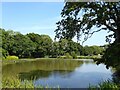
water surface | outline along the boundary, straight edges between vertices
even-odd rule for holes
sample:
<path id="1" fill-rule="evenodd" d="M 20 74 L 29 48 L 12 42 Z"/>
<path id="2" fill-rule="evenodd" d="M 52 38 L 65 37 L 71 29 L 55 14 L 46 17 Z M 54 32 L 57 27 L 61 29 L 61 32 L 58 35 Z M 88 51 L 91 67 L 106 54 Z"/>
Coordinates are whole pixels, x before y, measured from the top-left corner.
<path id="1" fill-rule="evenodd" d="M 20 63 L 12 64 L 7 65 L 3 66 L 3 77 L 15 77 L 24 80 L 34 80 L 35 87 L 36 86 L 40 85 L 44 86 L 48 85 L 48 86 L 53 87 L 57 87 L 59 86 L 61 88 L 85 88 L 90 86 L 88 85 L 96 85 L 105 80 L 112 79 L 112 73 L 110 69 L 106 69 L 105 65 L 101 64 L 100 65 L 96 65 L 92 60 L 87 60 L 89 61 L 84 60 L 80 61 L 82 60 L 36 60 L 38 61 L 34 61 L 28 62 L 28 61 Z"/>

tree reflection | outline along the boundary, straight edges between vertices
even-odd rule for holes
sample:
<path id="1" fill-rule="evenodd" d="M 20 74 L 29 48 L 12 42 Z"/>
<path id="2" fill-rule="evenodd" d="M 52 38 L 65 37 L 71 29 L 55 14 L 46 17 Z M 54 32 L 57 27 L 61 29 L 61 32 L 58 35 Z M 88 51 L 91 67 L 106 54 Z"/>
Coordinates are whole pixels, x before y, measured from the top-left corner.
<path id="1" fill-rule="evenodd" d="M 25 72 L 19 73 L 19 79 L 24 80 L 36 80 L 42 78 L 47 78 L 52 75 L 56 76 L 60 75 L 63 76 L 61 75 L 65 75 L 69 76 L 67 75 L 73 71 L 74 70 L 64 70 L 54 71 L 50 71 L 38 70 L 34 70 L 36 71 Z"/>

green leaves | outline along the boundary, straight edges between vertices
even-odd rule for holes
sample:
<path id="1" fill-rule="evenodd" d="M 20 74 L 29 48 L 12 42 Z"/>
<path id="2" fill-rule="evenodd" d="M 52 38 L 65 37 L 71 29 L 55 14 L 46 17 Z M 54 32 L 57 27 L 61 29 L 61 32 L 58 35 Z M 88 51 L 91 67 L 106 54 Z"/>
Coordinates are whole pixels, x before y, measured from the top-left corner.
<path id="1" fill-rule="evenodd" d="M 107 68 L 112 66 L 113 67 L 120 70 L 120 55 L 119 57 L 120 51 L 120 43 L 116 43 L 109 45 L 109 48 L 107 48 L 104 55 L 103 56 L 102 60 L 97 61 L 97 63 L 104 63 L 108 66 L 106 66 Z"/>
<path id="2" fill-rule="evenodd" d="M 84 40 L 87 40 L 89 38 L 89 34 L 98 31 L 92 30 L 93 25 L 99 29 L 103 27 L 101 26 L 105 26 L 104 30 L 108 30 L 107 29 L 114 32 L 120 28 L 119 24 L 120 24 L 120 6 L 120 2 L 104 2 L 100 1 L 102 2 L 66 2 L 66 3 L 61 13 L 62 18 L 57 24 L 57 29 L 55 30 L 56 34 L 56 38 L 62 39 L 61 38 L 71 39 L 75 36 L 79 37 L 84 34 Z M 88 37 L 85 36 L 88 35 Z"/>
<path id="3" fill-rule="evenodd" d="M 119 45 L 120 41 L 120 2 L 110 2 L 100 1 L 98 2 L 66 2 L 64 7 L 61 13 L 62 18 L 57 25 L 57 29 L 55 30 L 56 34 L 56 38 L 60 39 L 62 38 L 71 39 L 76 36 L 79 41 L 82 34 L 82 37 L 84 37 L 84 41 L 83 42 L 87 40 L 89 38 L 96 32 L 98 32 L 102 30 L 106 30 L 113 31 L 114 33 L 114 34 L 106 36 L 107 39 L 105 40 L 109 42 L 111 40 L 108 38 L 115 38 L 115 40 L 114 44 L 111 44 L 109 48 L 105 51 L 105 53 L 103 57 L 103 59 L 99 60 L 98 63 L 104 63 L 109 67 L 111 66 L 116 68 L 120 68 L 120 58 L 119 53 L 120 55 L 120 49 Z M 91 55 L 100 53 L 100 54 L 104 51 L 102 50 L 101 52 L 101 49 L 95 46 L 91 47 L 86 47 L 88 46 L 84 47 L 84 55 Z M 92 29 L 94 27 L 97 29 Z"/>

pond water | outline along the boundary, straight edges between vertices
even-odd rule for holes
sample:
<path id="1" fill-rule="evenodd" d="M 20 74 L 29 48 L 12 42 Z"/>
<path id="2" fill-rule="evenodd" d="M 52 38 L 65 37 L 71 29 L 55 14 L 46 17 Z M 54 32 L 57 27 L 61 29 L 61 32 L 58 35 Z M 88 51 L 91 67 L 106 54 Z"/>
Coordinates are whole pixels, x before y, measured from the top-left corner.
<path id="1" fill-rule="evenodd" d="M 20 63 L 4 65 L 2 69 L 3 75 L 3 77 L 14 77 L 18 78 L 22 80 L 34 80 L 35 87 L 36 86 L 40 85 L 45 86 L 53 87 L 68 88 L 86 88 L 90 86 L 88 85 L 96 85 L 105 80 L 112 79 L 112 70 L 108 69 L 106 69 L 105 65 L 101 64 L 100 65 L 96 65 L 92 60 L 36 60 L 34 61 L 25 61 Z"/>

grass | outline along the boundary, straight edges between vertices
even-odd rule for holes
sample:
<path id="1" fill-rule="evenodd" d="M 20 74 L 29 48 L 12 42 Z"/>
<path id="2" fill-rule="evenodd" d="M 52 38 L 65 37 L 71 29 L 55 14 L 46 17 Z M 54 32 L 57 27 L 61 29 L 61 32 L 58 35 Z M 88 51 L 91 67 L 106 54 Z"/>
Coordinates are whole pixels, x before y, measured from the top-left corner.
<path id="1" fill-rule="evenodd" d="M 52 88 L 48 86 L 42 87 L 44 86 L 38 85 L 40 86 L 35 86 L 32 79 L 31 81 L 25 80 L 23 81 L 19 79 L 13 78 L 3 78 L 2 83 L 2 88 L 5 88 L 3 89 L 8 88 L 18 88 L 16 89 L 22 88 L 27 89 L 32 88 L 30 89 L 39 88 L 41 89 L 39 90 L 43 89 L 47 89 L 48 88 L 50 90 L 52 90 Z M 120 90 L 120 86 L 118 84 L 114 83 L 111 81 L 105 81 L 96 86 L 91 86 L 87 88 L 90 90 L 99 90 L 97 89 L 102 90 Z M 58 86 L 56 90 L 60 90 L 60 86 L 59 88 Z"/>
<path id="2" fill-rule="evenodd" d="M 120 90 L 120 86 L 117 84 L 111 81 L 107 80 L 108 81 L 105 81 L 101 83 L 96 86 L 90 86 L 89 89 L 92 90 L 97 90 L 95 89 L 99 90 L 97 89 L 104 90 Z"/>
<path id="3" fill-rule="evenodd" d="M 101 57 L 102 56 L 95 55 L 93 56 L 77 56 L 78 59 L 100 59 Z"/>
<path id="4" fill-rule="evenodd" d="M 101 59 L 101 56 L 96 55 L 90 56 L 77 56 L 74 58 L 71 56 L 67 54 L 68 55 L 63 56 L 59 56 L 58 59 L 92 59 L 96 60 L 97 59 Z"/>
<path id="5" fill-rule="evenodd" d="M 7 90 L 7 88 L 11 88 L 15 89 L 13 88 L 18 89 L 23 89 L 27 90 L 25 89 L 35 90 L 36 88 L 39 90 L 45 90 L 49 89 L 47 90 L 52 90 L 52 88 L 54 88 L 56 89 L 54 90 L 60 90 L 59 85 L 58 87 L 54 87 L 50 88 L 52 87 L 49 87 L 48 85 L 44 87 L 40 85 L 36 86 L 34 85 L 34 81 L 33 80 L 27 81 L 29 80 L 24 80 L 24 81 L 19 79 L 13 78 L 6 77 L 8 78 L 3 78 L 2 81 L 2 90 Z M 40 89 L 38 89 L 38 88 L 39 88 Z"/>
<path id="6" fill-rule="evenodd" d="M 50 60 L 48 61 L 53 60 L 58 60 L 56 61 L 61 60 L 65 60 L 63 59 L 68 60 L 72 60 L 70 59 L 65 59 L 63 55 L 63 58 L 37 58 L 33 59 L 25 58 L 17 60 L 2 60 L 2 64 L 3 66 L 9 64 L 13 64 L 17 63 L 28 62 L 42 60 Z M 62 57 L 62 56 L 61 55 L 61 57 Z"/>
<path id="7" fill-rule="evenodd" d="M 8 78 L 3 78 L 2 81 L 2 88 L 35 88 L 33 82 L 31 81 L 26 81 L 28 80 L 22 81 L 20 80 L 15 78 L 11 78 L 7 77 Z"/>

